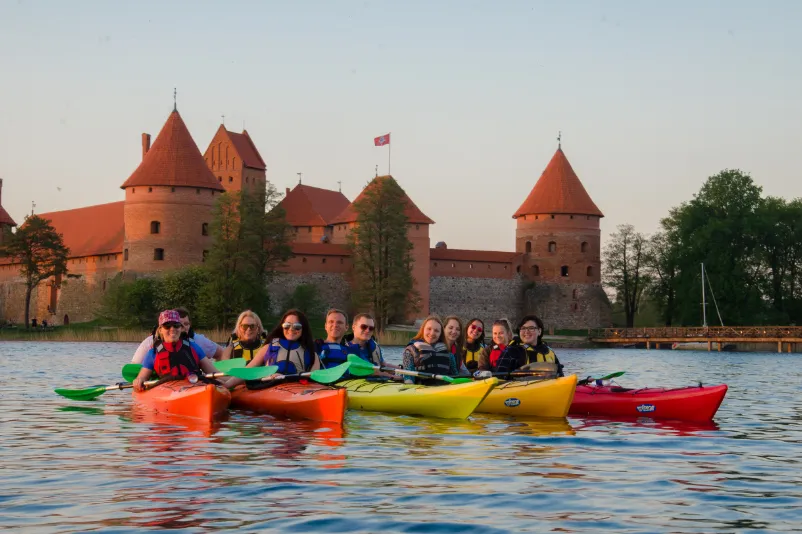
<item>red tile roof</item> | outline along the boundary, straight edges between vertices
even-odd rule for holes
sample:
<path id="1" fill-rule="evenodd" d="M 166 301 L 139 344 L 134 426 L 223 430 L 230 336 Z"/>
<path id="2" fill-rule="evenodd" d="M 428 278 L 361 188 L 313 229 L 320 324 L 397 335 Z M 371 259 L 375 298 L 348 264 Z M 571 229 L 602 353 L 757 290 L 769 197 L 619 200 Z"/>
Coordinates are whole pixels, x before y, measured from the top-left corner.
<path id="1" fill-rule="evenodd" d="M 64 243 L 70 250 L 70 257 L 82 257 L 103 254 L 121 253 L 123 249 L 124 233 L 124 216 L 123 211 L 124 201 L 110 203 L 68 210 L 37 214 L 42 218 L 50 220 L 56 231 L 62 235 Z"/>
<path id="2" fill-rule="evenodd" d="M 231 142 L 245 166 L 260 170 L 266 170 L 266 165 L 249 135 L 246 129 L 241 134 L 225 130 Z"/>
<path id="3" fill-rule="evenodd" d="M 297 256 L 300 255 L 319 255 L 342 256 L 350 256 L 351 252 L 348 246 L 322 243 L 292 243 L 291 245 L 292 253 Z"/>
<path id="4" fill-rule="evenodd" d="M 522 254 L 514 252 L 492 251 L 470 250 L 464 249 L 430 248 L 430 259 L 435 260 L 468 261 L 485 262 L 510 263 Z"/>
<path id="5" fill-rule="evenodd" d="M 299 184 L 289 192 L 279 204 L 286 212 L 287 223 L 294 226 L 326 226 L 331 225 L 334 218 L 339 214 L 350 204 L 348 199 L 341 192 Z"/>
<path id="6" fill-rule="evenodd" d="M 562 150 L 559 147 L 526 199 L 512 217 L 516 218 L 531 214 L 569 214 L 604 216 L 589 196 L 567 159 Z"/>
<path id="7" fill-rule="evenodd" d="M 377 176 L 368 184 L 354 201 L 333 220 L 333 224 L 349 223 L 357 221 L 357 213 L 353 208 L 353 204 L 361 200 L 368 189 L 375 186 L 386 180 L 395 180 L 390 176 Z M 405 193 L 404 212 L 406 215 L 409 223 L 418 224 L 434 224 L 434 221 L 425 215 Z"/>
<path id="8" fill-rule="evenodd" d="M 137 168 L 120 188 L 139 186 L 177 186 L 203 188 L 222 191 L 224 190 L 207 166 L 197 146 L 178 112 L 174 110 L 170 115 L 155 141 Z"/>
<path id="9" fill-rule="evenodd" d="M 4 224 L 12 226 L 17 226 L 16 222 L 12 218 L 2 206 L 0 206 L 0 224 Z"/>

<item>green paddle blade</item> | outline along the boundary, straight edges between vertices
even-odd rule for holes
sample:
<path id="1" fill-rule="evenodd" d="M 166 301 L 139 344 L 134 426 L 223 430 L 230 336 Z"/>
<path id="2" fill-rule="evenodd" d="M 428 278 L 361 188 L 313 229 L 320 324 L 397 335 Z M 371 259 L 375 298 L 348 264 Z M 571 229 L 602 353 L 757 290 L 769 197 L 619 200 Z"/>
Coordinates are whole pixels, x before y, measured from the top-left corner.
<path id="1" fill-rule="evenodd" d="M 130 363 L 123 366 L 122 371 L 122 378 L 128 382 L 132 382 L 138 375 L 142 368 L 143 365 Z"/>
<path id="2" fill-rule="evenodd" d="M 352 376 L 369 376 L 373 374 L 375 370 L 373 364 L 364 360 L 356 354 L 350 354 L 347 358 L 347 362 L 350 366 L 349 371 Z"/>
<path id="3" fill-rule="evenodd" d="M 311 372 L 309 376 L 314 381 L 325 384 L 329 384 L 338 380 L 352 367 L 352 363 L 346 362 L 340 365 L 327 369 L 322 369 Z"/>
<path id="4" fill-rule="evenodd" d="M 101 385 L 82 389 L 74 389 L 58 388 L 54 390 L 57 394 L 72 400 L 78 400 L 89 401 L 93 400 L 106 392 L 106 386 Z"/>
<path id="5" fill-rule="evenodd" d="M 272 365 L 274 366 L 253 367 L 249 368 L 245 367 L 236 367 L 229 369 L 226 373 L 231 376 L 245 380 L 260 380 L 271 375 L 276 374 L 278 370 L 278 366 Z"/>
<path id="6" fill-rule="evenodd" d="M 473 382 L 473 379 L 465 377 L 466 378 L 455 378 L 449 383 L 454 384 L 458 384 L 469 383 Z"/>
<path id="7" fill-rule="evenodd" d="M 235 358 L 233 359 L 225 360 L 214 362 L 215 367 L 221 372 L 227 373 L 230 370 L 236 368 L 245 368 L 247 364 L 244 358 Z"/>
<path id="8" fill-rule="evenodd" d="M 625 372 L 621 371 L 623 372 L 616 372 L 605 376 L 600 378 L 600 380 L 608 380 L 614 378 L 619 377 L 625 374 Z"/>

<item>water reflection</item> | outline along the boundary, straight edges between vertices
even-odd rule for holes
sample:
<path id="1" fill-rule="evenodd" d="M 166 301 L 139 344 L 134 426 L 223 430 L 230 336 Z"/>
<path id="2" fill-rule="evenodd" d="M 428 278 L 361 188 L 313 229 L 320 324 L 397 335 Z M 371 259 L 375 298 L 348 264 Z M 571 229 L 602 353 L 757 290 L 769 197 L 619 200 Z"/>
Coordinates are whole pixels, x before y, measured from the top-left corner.
<path id="1" fill-rule="evenodd" d="M 701 422 L 678 421 L 654 419 L 643 417 L 634 417 L 630 418 L 624 417 L 609 418 L 572 416 L 572 419 L 576 421 L 574 428 L 579 431 L 588 430 L 604 430 L 634 428 L 651 429 L 658 430 L 670 435 L 687 436 L 696 435 L 700 432 L 709 431 L 717 431 L 721 428 L 715 421 Z"/>

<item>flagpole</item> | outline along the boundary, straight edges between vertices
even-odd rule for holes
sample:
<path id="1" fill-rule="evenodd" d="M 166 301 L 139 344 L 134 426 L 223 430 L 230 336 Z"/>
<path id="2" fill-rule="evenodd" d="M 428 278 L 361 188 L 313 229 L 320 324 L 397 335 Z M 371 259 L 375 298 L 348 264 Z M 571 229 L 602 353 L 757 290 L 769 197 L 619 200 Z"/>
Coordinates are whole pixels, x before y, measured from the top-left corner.
<path id="1" fill-rule="evenodd" d="M 391 144 L 392 146 L 391 139 L 391 132 L 387 134 L 390 142 L 388 142 L 388 176 L 391 175 Z"/>

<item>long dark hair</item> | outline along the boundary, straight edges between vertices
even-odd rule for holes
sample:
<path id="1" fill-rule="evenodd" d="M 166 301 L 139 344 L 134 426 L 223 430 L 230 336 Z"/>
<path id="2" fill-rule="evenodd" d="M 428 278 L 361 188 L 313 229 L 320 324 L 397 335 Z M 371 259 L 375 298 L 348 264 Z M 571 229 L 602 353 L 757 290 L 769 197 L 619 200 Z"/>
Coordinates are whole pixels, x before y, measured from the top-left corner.
<path id="1" fill-rule="evenodd" d="M 485 334 L 486 335 L 484 322 L 478 318 L 473 318 L 465 323 L 465 340 L 468 344 L 468 335 L 467 333 L 469 328 L 472 323 L 477 322 L 481 324 L 482 328 L 482 332 L 479 337 L 478 342 L 484 344 Z"/>
<path id="2" fill-rule="evenodd" d="M 283 314 L 278 324 L 267 336 L 268 342 L 272 342 L 273 339 L 287 339 L 284 335 L 283 324 L 288 316 L 293 315 L 298 316 L 298 321 L 302 326 L 301 336 L 298 341 L 301 346 L 308 351 L 310 355 L 315 355 L 315 345 L 311 329 L 307 318 L 300 310 L 294 309 L 290 309 Z"/>
<path id="3" fill-rule="evenodd" d="M 541 319 L 534 314 L 530 314 L 523 317 L 518 324 L 516 332 L 520 338 L 520 329 L 523 327 L 525 323 L 531 321 L 535 322 L 540 331 L 540 333 L 535 344 L 540 345 L 544 334 L 544 325 Z"/>

